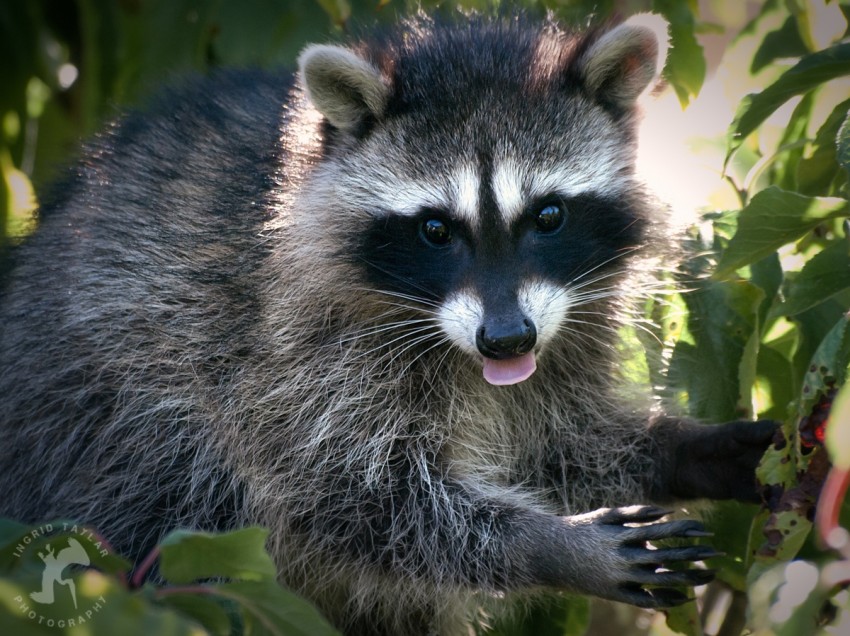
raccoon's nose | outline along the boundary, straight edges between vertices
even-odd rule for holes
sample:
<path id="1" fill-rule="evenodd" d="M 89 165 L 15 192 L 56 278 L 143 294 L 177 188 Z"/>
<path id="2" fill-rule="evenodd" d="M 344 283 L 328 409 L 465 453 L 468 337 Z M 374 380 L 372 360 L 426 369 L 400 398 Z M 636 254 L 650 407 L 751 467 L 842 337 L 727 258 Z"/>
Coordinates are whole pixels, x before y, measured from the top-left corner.
<path id="1" fill-rule="evenodd" d="M 496 322 L 481 326 L 478 330 L 476 336 L 476 344 L 479 351 L 482 355 L 488 358 L 500 360 L 523 355 L 531 351 L 536 342 L 536 329 L 533 323 L 525 317 L 521 322 L 500 323 Z"/>

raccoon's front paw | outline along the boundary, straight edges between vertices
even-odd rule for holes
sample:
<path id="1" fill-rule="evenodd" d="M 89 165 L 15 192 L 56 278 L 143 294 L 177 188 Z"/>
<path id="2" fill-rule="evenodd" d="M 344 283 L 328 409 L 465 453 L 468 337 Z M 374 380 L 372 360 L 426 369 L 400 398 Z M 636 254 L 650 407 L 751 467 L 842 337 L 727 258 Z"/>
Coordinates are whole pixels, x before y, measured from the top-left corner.
<path id="1" fill-rule="evenodd" d="M 759 421 L 737 421 L 715 426 L 700 426 L 677 448 L 674 493 L 689 498 L 734 499 L 746 502 L 756 503 L 760 501 L 755 474 L 758 464 L 774 437 L 779 426 L 777 422 L 763 420 Z"/>
<path id="2" fill-rule="evenodd" d="M 597 596 L 646 608 L 662 608 L 680 605 L 688 600 L 688 596 L 674 587 L 703 585 L 714 579 L 714 571 L 702 569 L 668 569 L 671 564 L 700 561 L 719 555 L 712 547 L 703 545 L 652 549 L 646 542 L 674 538 L 689 538 L 710 536 L 700 522 L 692 520 L 657 522 L 670 511 L 653 506 L 633 506 L 623 508 L 605 509 L 569 518 L 579 528 L 586 523 L 584 530 L 597 537 L 598 542 L 589 559 L 595 571 L 589 572 L 586 578 L 587 587 L 586 591 Z M 601 563 L 596 557 L 603 556 Z"/>

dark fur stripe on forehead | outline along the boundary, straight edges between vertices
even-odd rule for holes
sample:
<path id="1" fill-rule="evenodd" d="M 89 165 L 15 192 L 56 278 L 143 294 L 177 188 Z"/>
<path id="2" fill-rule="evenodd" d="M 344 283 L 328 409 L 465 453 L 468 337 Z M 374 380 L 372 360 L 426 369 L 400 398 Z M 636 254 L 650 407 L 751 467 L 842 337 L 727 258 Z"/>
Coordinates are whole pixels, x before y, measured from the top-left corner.
<path id="1" fill-rule="evenodd" d="M 573 91 L 581 89 L 582 77 L 576 66 L 583 53 L 607 31 L 612 24 L 601 25 L 583 32 L 569 31 L 551 19 L 542 22 L 520 15 L 489 17 L 477 16 L 459 16 L 455 19 L 419 16 L 403 22 L 398 29 L 384 33 L 382 37 L 361 43 L 360 51 L 390 79 L 391 91 L 387 114 L 401 113 L 414 109 L 432 109 L 443 104 L 455 110 L 464 103 L 461 96 L 472 91 L 496 90 L 502 93 L 515 92 L 521 94 L 549 89 Z"/>

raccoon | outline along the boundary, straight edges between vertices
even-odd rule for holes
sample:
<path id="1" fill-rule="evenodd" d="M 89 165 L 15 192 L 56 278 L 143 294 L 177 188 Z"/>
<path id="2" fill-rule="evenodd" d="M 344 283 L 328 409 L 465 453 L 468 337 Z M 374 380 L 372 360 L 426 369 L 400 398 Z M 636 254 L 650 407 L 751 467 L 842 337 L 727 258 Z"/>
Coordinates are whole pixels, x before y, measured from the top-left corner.
<path id="1" fill-rule="evenodd" d="M 549 18 L 507 17 L 410 18 L 393 29 L 349 43 L 310 45 L 300 56 L 297 74 L 224 70 L 167 89 L 142 109 L 124 113 L 93 139 L 40 212 L 40 229 L 15 252 L 0 306 L 0 515 L 31 522 L 69 516 L 97 526 L 124 553 L 139 558 L 173 527 L 223 531 L 255 523 L 267 527 L 282 582 L 313 600 L 346 634 L 462 633 L 479 605 L 498 607 L 543 592 L 562 589 L 655 609 L 687 600 L 681 588 L 706 583 L 712 572 L 701 568 L 667 569 L 714 556 L 709 546 L 652 548 L 647 542 L 706 534 L 698 520 L 664 520 L 669 502 L 695 498 L 759 500 L 753 471 L 775 430 L 771 422 L 735 422 L 709 427 L 628 402 L 620 393 L 618 331 L 652 261 L 671 249 L 663 209 L 634 174 L 637 101 L 657 77 L 666 44 L 666 25 L 651 15 L 578 33 Z"/>

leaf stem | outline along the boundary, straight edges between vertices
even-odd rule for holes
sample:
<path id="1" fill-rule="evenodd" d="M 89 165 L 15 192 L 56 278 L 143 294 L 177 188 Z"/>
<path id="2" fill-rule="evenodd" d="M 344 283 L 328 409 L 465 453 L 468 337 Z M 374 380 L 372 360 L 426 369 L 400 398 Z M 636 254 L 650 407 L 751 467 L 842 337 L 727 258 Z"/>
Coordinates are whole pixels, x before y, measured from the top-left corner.
<path id="1" fill-rule="evenodd" d="M 131 588 L 138 588 L 142 585 L 148 572 L 160 556 L 160 548 L 158 546 L 151 550 L 139 566 L 134 572 L 130 582 Z"/>

